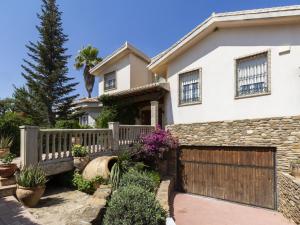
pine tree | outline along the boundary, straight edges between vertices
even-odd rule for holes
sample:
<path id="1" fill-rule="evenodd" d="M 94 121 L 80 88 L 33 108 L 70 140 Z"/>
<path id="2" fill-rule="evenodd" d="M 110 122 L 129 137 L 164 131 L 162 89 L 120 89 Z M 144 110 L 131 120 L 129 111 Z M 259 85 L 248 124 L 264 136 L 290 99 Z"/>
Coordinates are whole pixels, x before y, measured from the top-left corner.
<path id="1" fill-rule="evenodd" d="M 31 60 L 24 59 L 23 71 L 22 75 L 26 81 L 25 87 L 16 88 L 14 96 L 16 100 L 16 109 L 23 112 L 34 121 L 35 124 L 42 125 L 54 126 L 56 120 L 61 119 L 66 119 L 72 114 L 72 104 L 77 95 L 72 94 L 75 88 L 78 83 L 73 82 L 73 78 L 67 76 L 68 73 L 67 62 L 70 56 L 66 54 L 67 49 L 63 46 L 69 38 L 63 32 L 61 17 L 61 13 L 59 10 L 55 0 L 42 0 L 42 4 L 41 13 L 37 15 L 40 20 L 40 24 L 37 28 L 39 35 L 39 39 L 36 43 L 30 42 L 26 47 L 28 50 L 28 55 Z"/>

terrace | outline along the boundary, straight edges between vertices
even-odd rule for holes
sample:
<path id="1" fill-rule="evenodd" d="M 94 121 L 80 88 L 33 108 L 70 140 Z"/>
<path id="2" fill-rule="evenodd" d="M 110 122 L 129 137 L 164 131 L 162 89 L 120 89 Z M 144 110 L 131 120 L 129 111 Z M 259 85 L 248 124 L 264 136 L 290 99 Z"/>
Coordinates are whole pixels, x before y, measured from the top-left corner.
<path id="1" fill-rule="evenodd" d="M 151 125 L 121 125 L 117 122 L 111 122 L 108 129 L 40 129 L 39 127 L 29 126 L 24 126 L 20 127 L 21 131 L 21 151 L 20 164 L 25 167 L 31 165 L 39 164 L 46 171 L 47 175 L 53 175 L 69 171 L 73 169 L 73 160 L 71 150 L 73 144 L 80 144 L 88 149 L 90 158 L 94 158 L 106 155 L 111 155 L 121 149 L 131 144 L 139 141 L 139 137 L 149 133 L 154 130 L 155 127 Z"/>

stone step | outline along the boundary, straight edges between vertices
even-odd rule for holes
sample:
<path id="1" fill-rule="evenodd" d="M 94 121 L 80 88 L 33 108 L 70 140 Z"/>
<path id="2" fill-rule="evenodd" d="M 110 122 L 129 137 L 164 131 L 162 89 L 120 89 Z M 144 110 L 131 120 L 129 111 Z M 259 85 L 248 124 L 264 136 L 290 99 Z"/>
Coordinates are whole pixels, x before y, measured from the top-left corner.
<path id="1" fill-rule="evenodd" d="M 0 187 L 8 186 L 11 185 L 16 184 L 16 181 L 14 176 L 8 178 L 4 178 L 0 176 Z"/>
<path id="2" fill-rule="evenodd" d="M 11 196 L 15 194 L 16 190 L 16 185 L 14 184 L 15 185 L 10 185 L 2 187 L 0 187 L 0 197 L 2 197 Z"/>

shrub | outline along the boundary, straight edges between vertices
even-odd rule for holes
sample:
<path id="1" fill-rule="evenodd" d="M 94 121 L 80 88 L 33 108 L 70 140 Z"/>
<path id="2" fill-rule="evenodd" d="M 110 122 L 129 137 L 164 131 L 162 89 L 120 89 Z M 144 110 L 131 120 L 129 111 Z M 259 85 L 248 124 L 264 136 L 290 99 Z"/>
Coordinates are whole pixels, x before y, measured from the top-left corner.
<path id="1" fill-rule="evenodd" d="M 13 142 L 13 138 L 11 137 L 0 137 L 0 148 L 4 149 L 5 148 L 10 148 L 12 146 Z"/>
<path id="2" fill-rule="evenodd" d="M 87 180 L 82 177 L 82 175 L 76 172 L 75 171 L 74 176 L 72 181 L 74 186 L 77 190 L 90 194 L 93 194 L 98 186 L 102 183 L 104 183 L 104 179 L 102 177 L 98 176 L 96 177 L 92 180 Z"/>
<path id="3" fill-rule="evenodd" d="M 109 201 L 108 206 L 106 213 L 104 217 L 104 225 L 142 225 L 160 225 L 165 224 L 166 213 L 165 212 L 155 198 L 155 195 L 140 187 L 132 185 L 130 185 L 123 188 L 118 189 L 112 196 L 111 200 Z"/>
<path id="4" fill-rule="evenodd" d="M 121 167 L 119 163 L 115 163 L 112 168 L 111 170 L 110 177 L 110 182 L 112 186 L 112 187 L 115 191 L 119 186 L 120 179 L 121 175 Z"/>
<path id="5" fill-rule="evenodd" d="M 79 129 L 82 127 L 78 124 L 80 123 L 76 120 L 58 120 L 55 124 L 55 128 L 62 129 Z"/>
<path id="6" fill-rule="evenodd" d="M 178 147 L 178 140 L 174 137 L 171 134 L 168 130 L 160 129 L 162 128 L 158 127 L 151 133 L 141 137 L 142 142 L 143 146 L 142 147 L 145 154 L 151 156 L 160 156 L 162 155 L 164 151 L 166 151 L 170 149 L 174 149 Z"/>
<path id="7" fill-rule="evenodd" d="M 147 171 L 146 174 L 151 178 L 154 183 L 157 189 L 159 187 L 161 179 L 159 172 L 153 171 Z"/>
<path id="8" fill-rule="evenodd" d="M 96 122 L 96 127 L 99 128 L 108 128 L 108 122 L 111 122 L 116 121 L 117 117 L 117 110 L 113 107 L 104 107 L 99 116 L 97 117 Z"/>
<path id="9" fill-rule="evenodd" d="M 129 152 L 130 151 L 121 151 L 118 155 L 117 161 L 113 166 L 111 170 L 110 179 L 110 183 L 111 183 L 114 190 L 118 188 L 121 176 L 128 171 L 128 170 L 131 166 L 133 162 L 131 160 L 131 156 Z"/>
<path id="10" fill-rule="evenodd" d="M 123 175 L 120 181 L 120 187 L 124 187 L 126 186 L 133 185 L 138 186 L 148 191 L 152 192 L 156 191 L 160 181 L 160 177 L 157 181 L 157 177 L 159 177 L 158 173 L 154 175 L 154 174 L 155 173 L 146 171 L 142 172 L 137 171 L 137 170 L 132 169 L 127 172 L 127 173 Z"/>
<path id="11" fill-rule="evenodd" d="M 80 129 L 93 129 L 93 127 L 89 125 L 80 125 Z"/>
<path id="12" fill-rule="evenodd" d="M 133 166 L 132 168 L 138 171 L 143 171 L 145 169 L 146 165 L 142 162 L 136 162 Z"/>
<path id="13" fill-rule="evenodd" d="M 30 167 L 23 168 L 16 176 L 16 181 L 18 185 L 25 187 L 34 187 L 43 186 L 45 185 L 47 181 L 45 172 L 38 166 L 28 166 Z"/>
<path id="14" fill-rule="evenodd" d="M 86 148 L 82 146 L 77 144 L 78 145 L 74 145 L 72 148 L 72 155 L 75 157 L 84 157 L 88 155 L 88 151 L 87 148 Z"/>
<path id="15" fill-rule="evenodd" d="M 0 160 L 3 164 L 11 164 L 13 160 L 16 156 L 15 154 L 11 153 L 8 154 L 1 159 Z"/>
<path id="16" fill-rule="evenodd" d="M 1 116 L 0 119 L 0 136 L 11 137 L 13 138 L 13 142 L 10 151 L 18 156 L 20 155 L 20 131 L 19 126 L 26 125 L 31 125 L 31 121 L 27 119 L 19 114 L 12 112 L 8 112 Z"/>

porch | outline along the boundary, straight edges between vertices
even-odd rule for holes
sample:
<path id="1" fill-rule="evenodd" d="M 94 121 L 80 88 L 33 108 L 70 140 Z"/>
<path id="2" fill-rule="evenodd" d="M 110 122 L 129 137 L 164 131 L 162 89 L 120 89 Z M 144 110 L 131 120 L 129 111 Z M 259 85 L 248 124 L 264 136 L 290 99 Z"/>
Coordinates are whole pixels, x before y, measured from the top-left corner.
<path id="1" fill-rule="evenodd" d="M 126 114 L 132 113 L 134 118 L 131 119 L 132 122 L 125 121 L 128 123 L 138 125 L 150 125 L 154 126 L 159 125 L 163 128 L 165 124 L 165 120 L 164 105 L 165 96 L 169 91 L 169 83 L 157 83 L 153 83 L 138 87 L 122 91 L 111 93 L 107 95 L 111 101 L 118 105 L 122 109 L 132 108 L 135 113 L 129 112 L 131 113 L 126 112 Z"/>

